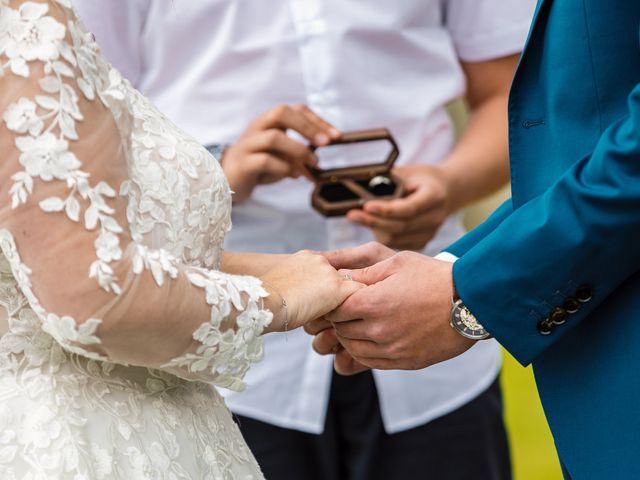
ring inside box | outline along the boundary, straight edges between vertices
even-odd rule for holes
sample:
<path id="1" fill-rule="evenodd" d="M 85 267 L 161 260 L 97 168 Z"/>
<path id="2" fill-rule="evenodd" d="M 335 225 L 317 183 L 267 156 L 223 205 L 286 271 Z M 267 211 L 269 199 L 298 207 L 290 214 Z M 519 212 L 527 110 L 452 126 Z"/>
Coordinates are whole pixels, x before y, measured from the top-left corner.
<path id="1" fill-rule="evenodd" d="M 399 153 L 396 143 L 386 128 L 344 133 L 340 139 L 325 147 L 315 149 L 319 162 L 317 167 L 309 169 L 317 183 L 312 198 L 312 205 L 317 211 L 326 216 L 337 216 L 346 214 L 350 210 L 362 207 L 367 201 L 375 199 L 393 199 L 402 196 L 403 191 L 401 182 L 391 173 L 391 169 Z"/>

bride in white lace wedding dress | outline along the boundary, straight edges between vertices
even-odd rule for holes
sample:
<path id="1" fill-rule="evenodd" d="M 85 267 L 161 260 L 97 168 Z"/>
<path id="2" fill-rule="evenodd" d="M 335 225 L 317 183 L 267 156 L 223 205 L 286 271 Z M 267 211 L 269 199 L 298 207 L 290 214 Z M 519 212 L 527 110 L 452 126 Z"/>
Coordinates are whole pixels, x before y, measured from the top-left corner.
<path id="1" fill-rule="evenodd" d="M 75 16 L 69 0 L 0 0 L 0 299 L 0 479 L 24 479 L 229 479 L 246 480 L 263 478 L 222 400 L 210 384 L 240 390 L 245 371 L 262 356 L 261 333 L 296 327 L 338 306 L 357 286 L 345 280 L 320 256 L 304 253 L 283 257 L 221 253 L 222 238 L 230 226 L 230 189 L 217 162 L 203 148 L 175 128 L 109 66 Z"/>

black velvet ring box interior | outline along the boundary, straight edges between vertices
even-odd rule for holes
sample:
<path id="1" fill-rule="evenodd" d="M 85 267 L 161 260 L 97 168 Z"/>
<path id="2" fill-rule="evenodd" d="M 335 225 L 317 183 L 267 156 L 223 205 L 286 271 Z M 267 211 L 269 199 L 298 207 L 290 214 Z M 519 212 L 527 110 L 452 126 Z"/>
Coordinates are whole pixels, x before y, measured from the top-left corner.
<path id="1" fill-rule="evenodd" d="M 316 183 L 312 198 L 312 207 L 326 217 L 340 216 L 345 215 L 349 210 L 361 208 L 368 200 L 389 200 L 401 197 L 403 193 L 401 181 L 392 174 L 391 170 L 399 154 L 399 150 L 393 137 L 386 128 L 346 132 L 338 139 L 326 146 L 313 149 L 320 160 L 318 166 L 308 168 Z M 322 168 L 325 162 L 322 158 L 328 156 L 330 160 L 351 164 L 346 167 Z M 341 150 L 336 150 L 339 145 Z"/>

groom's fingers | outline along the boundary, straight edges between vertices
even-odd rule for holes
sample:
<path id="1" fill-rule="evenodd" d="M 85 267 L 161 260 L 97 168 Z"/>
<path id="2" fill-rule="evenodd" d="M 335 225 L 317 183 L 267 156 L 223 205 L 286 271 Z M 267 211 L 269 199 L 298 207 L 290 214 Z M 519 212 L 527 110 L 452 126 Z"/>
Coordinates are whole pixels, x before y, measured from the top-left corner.
<path id="1" fill-rule="evenodd" d="M 340 322 L 331 325 L 334 327 L 339 338 L 343 338 L 351 340 L 373 340 L 370 333 L 372 321 L 368 321 L 360 319 L 350 321 Z"/>
<path id="2" fill-rule="evenodd" d="M 326 318 L 322 317 L 321 318 L 309 321 L 303 327 L 306 333 L 314 336 L 323 331 L 329 328 L 333 328 L 333 326 Z"/>
<path id="3" fill-rule="evenodd" d="M 386 370 L 398 369 L 407 370 L 414 370 L 416 369 L 405 365 L 401 362 L 396 361 L 398 360 L 379 358 L 361 358 L 357 357 L 359 358 L 354 358 L 354 362 L 355 362 L 363 366 L 369 367 L 367 369 Z"/>
<path id="4" fill-rule="evenodd" d="M 319 354 L 322 355 L 334 354 L 340 350 L 340 343 L 337 337 L 333 328 L 329 328 L 322 331 L 314 337 L 312 344 L 313 349 Z"/>
<path id="5" fill-rule="evenodd" d="M 325 319 L 332 323 L 347 322 L 356 319 L 363 318 L 366 309 L 366 294 L 364 299 L 359 301 L 360 293 L 368 288 L 364 288 L 346 299 L 342 305 L 333 311 L 325 315 Z"/>
<path id="6" fill-rule="evenodd" d="M 341 375 L 353 375 L 367 370 L 370 368 L 355 360 L 349 352 L 342 347 L 337 338 L 333 329 L 326 329 L 314 339 L 313 346 L 317 352 L 324 355 L 331 354 L 335 354 L 334 367 L 337 373 Z"/>
<path id="7" fill-rule="evenodd" d="M 394 256 L 381 261 L 373 265 L 359 269 L 349 271 L 344 273 L 349 275 L 351 280 L 367 285 L 373 285 L 384 280 L 393 274 L 396 269 L 396 265 L 395 254 Z"/>
<path id="8" fill-rule="evenodd" d="M 393 357 L 387 351 L 387 347 L 368 340 L 354 340 L 343 337 L 336 331 L 334 335 L 337 341 L 356 359 L 365 359 L 369 360 L 374 359 L 389 359 Z"/>
<path id="9" fill-rule="evenodd" d="M 370 369 L 368 367 L 362 364 L 353 358 L 346 350 L 342 349 L 336 353 L 334 361 L 334 368 L 337 373 L 344 376 L 348 376 L 357 374 Z"/>

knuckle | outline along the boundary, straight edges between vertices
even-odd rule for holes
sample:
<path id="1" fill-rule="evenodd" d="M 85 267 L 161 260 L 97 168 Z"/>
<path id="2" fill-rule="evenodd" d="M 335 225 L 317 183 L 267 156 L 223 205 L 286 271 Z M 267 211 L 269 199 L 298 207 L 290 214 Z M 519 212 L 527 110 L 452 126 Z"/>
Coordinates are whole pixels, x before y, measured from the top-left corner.
<path id="1" fill-rule="evenodd" d="M 375 241 L 369 241 L 363 246 L 366 248 L 373 251 L 375 253 L 381 248 L 381 244 L 379 242 Z"/>
<path id="2" fill-rule="evenodd" d="M 397 342 L 393 342 L 385 347 L 385 354 L 390 358 L 398 359 L 402 358 L 403 354 L 404 354 L 404 350 L 401 345 Z"/>
<path id="3" fill-rule="evenodd" d="M 388 251 L 388 247 L 379 242 L 373 241 L 368 243 L 368 247 L 376 257 L 380 257 Z"/>
<path id="4" fill-rule="evenodd" d="M 283 104 L 276 107 L 269 112 L 271 116 L 272 119 L 277 120 L 278 120 L 285 116 L 289 113 L 290 109 L 289 105 Z"/>
<path id="5" fill-rule="evenodd" d="M 409 261 L 413 258 L 414 254 L 413 252 L 405 251 L 401 252 L 400 252 L 396 255 L 398 262 L 403 263 L 405 263 Z"/>
<path id="6" fill-rule="evenodd" d="M 393 260 L 392 258 L 394 268 L 399 270 L 403 268 L 406 264 L 412 262 L 416 253 L 409 250 L 403 249 L 394 255 Z"/>
<path id="7" fill-rule="evenodd" d="M 376 343 L 380 343 L 380 342 L 384 341 L 387 336 L 386 326 L 384 324 L 376 322 L 370 327 L 369 331 L 369 335 L 372 341 Z"/>
<path id="8" fill-rule="evenodd" d="M 404 259 L 405 253 L 407 253 L 403 251 L 394 255 L 391 259 L 391 264 L 393 267 L 397 267 L 403 264 L 405 260 Z"/>
<path id="9" fill-rule="evenodd" d="M 271 157 L 269 154 L 265 153 L 258 153 L 260 154 L 256 154 L 255 159 L 256 164 L 260 170 L 266 170 L 268 167 L 271 161 Z"/>
<path id="10" fill-rule="evenodd" d="M 369 318 L 372 312 L 371 304 L 372 302 L 365 299 L 365 300 L 358 298 L 354 295 L 349 299 L 350 305 L 350 311 L 357 312 L 358 318 Z"/>
<path id="11" fill-rule="evenodd" d="M 314 255 L 310 252 L 307 250 L 301 250 L 293 254 L 301 260 L 306 260 L 312 263 Z"/>
<path id="12" fill-rule="evenodd" d="M 274 129 L 270 129 L 272 130 L 268 130 L 265 134 L 265 137 L 268 144 L 273 145 L 277 144 L 283 134 L 281 131 Z"/>

